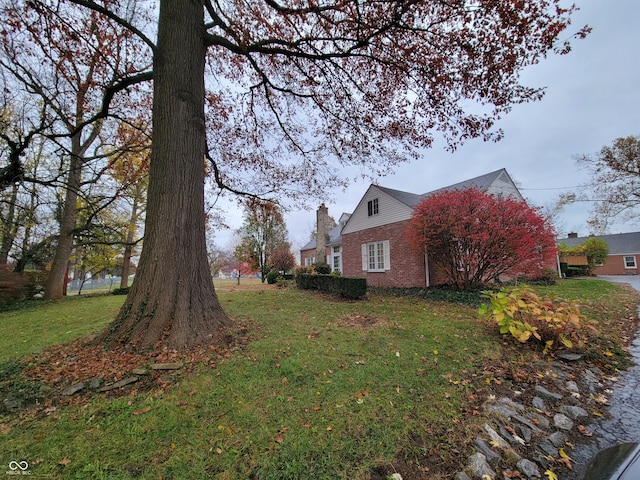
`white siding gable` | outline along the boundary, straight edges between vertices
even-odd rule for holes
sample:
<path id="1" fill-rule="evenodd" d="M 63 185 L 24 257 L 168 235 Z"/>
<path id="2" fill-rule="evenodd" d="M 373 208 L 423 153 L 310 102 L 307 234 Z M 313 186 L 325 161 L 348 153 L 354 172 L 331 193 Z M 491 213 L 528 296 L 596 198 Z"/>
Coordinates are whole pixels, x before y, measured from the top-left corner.
<path id="1" fill-rule="evenodd" d="M 523 201 L 524 199 L 520 192 L 507 173 L 503 171 L 500 175 L 491 185 L 487 190 L 487 193 L 497 196 L 507 197 L 509 196 L 519 201 Z"/>
<path id="2" fill-rule="evenodd" d="M 384 192 L 374 185 L 371 185 L 357 206 L 349 220 L 343 229 L 342 234 L 351 233 L 367 229 L 381 226 L 409 219 L 412 215 L 413 209 Z M 368 202 L 378 199 L 378 213 L 370 216 L 368 210 Z"/>

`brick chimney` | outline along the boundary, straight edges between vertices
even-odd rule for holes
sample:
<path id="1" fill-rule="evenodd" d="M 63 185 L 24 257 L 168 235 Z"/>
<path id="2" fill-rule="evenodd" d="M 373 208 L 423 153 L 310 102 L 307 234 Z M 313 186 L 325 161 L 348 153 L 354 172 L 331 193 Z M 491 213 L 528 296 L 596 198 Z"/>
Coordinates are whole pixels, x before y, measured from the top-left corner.
<path id="1" fill-rule="evenodd" d="M 327 231 L 328 221 L 328 208 L 323 204 L 317 209 L 317 219 L 316 242 L 316 263 L 327 263 L 326 256 L 326 249 L 328 233 Z"/>

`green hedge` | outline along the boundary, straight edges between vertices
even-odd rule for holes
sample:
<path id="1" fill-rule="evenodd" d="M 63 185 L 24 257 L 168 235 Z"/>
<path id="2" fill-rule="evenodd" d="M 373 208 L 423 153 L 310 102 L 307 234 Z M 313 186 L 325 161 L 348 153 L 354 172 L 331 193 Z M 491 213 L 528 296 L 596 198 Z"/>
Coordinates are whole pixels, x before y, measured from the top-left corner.
<path id="1" fill-rule="evenodd" d="M 308 290 L 317 290 L 325 293 L 329 293 L 339 295 L 345 298 L 354 299 L 361 298 L 366 295 L 367 288 L 366 279 L 362 278 L 354 278 L 331 275 L 327 275 L 319 274 L 315 275 L 305 274 L 298 274 L 296 277 L 296 284 L 298 288 Z"/>

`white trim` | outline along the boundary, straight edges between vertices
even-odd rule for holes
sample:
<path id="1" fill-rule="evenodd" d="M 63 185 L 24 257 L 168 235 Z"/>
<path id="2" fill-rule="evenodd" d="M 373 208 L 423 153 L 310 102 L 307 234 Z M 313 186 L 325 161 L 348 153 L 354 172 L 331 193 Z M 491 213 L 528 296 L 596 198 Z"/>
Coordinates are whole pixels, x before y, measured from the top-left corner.
<path id="1" fill-rule="evenodd" d="M 635 269 L 637 268 L 637 264 L 636 257 L 633 255 L 624 255 L 623 257 L 623 261 L 625 269 Z M 628 259 L 633 259 L 633 265 L 628 265 L 627 260 Z"/>
<path id="2" fill-rule="evenodd" d="M 362 270 L 370 272 L 384 272 L 391 269 L 390 262 L 390 243 L 388 240 L 371 242 L 361 244 L 362 262 Z M 373 262 L 374 268 L 372 268 L 371 260 Z M 380 267 L 381 261 L 382 259 L 382 267 Z M 382 252 L 380 252 L 380 248 L 382 248 Z"/>
<path id="3" fill-rule="evenodd" d="M 429 268 L 428 256 L 426 252 L 425 252 L 424 256 L 425 264 L 425 274 L 426 280 L 425 287 L 430 287 Z"/>

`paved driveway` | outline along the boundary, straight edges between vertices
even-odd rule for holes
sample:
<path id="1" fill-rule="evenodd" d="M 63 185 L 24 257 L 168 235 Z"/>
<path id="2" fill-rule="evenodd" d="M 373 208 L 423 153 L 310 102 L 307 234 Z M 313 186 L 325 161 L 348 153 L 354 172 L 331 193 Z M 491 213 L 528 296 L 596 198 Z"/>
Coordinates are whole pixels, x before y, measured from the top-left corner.
<path id="1" fill-rule="evenodd" d="M 640 291 L 640 275 L 623 275 L 615 276 L 599 275 L 598 278 L 609 281 L 620 283 L 627 283 L 631 285 L 636 290 Z"/>

